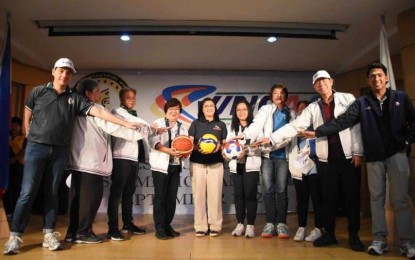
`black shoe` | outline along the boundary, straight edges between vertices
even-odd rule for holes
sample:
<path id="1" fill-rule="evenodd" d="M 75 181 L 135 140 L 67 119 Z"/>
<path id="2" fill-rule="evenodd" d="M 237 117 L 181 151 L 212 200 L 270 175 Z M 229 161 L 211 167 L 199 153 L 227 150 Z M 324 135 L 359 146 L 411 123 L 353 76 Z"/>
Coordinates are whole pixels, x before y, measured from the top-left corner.
<path id="1" fill-rule="evenodd" d="M 180 236 L 180 232 L 177 231 L 172 228 L 174 227 L 168 226 L 170 227 L 165 230 L 166 234 L 170 237 L 178 237 Z"/>
<path id="2" fill-rule="evenodd" d="M 166 240 L 168 239 L 168 235 L 165 230 L 156 230 L 155 234 L 156 238 L 162 240 Z"/>
<path id="3" fill-rule="evenodd" d="M 64 241 L 68 243 L 73 243 L 76 237 L 76 234 L 75 234 L 68 232 L 67 231 L 66 237 L 65 235 Z"/>
<path id="4" fill-rule="evenodd" d="M 103 239 L 101 237 L 97 236 L 92 232 L 87 233 L 83 234 L 78 234 L 75 239 L 74 242 L 74 243 L 83 244 L 93 244 L 102 243 L 103 241 Z"/>
<path id="5" fill-rule="evenodd" d="M 333 235 L 330 235 L 326 233 L 327 234 L 324 234 L 319 238 L 313 242 L 313 245 L 316 247 L 323 247 L 336 244 L 338 243 L 336 239 Z"/>
<path id="6" fill-rule="evenodd" d="M 132 223 L 131 223 L 127 225 L 124 224 L 122 228 L 122 232 L 124 233 L 128 233 L 138 235 L 142 235 L 146 233 L 146 231 L 145 230 L 138 227 Z"/>
<path id="7" fill-rule="evenodd" d="M 107 236 L 107 238 L 112 240 L 115 241 L 121 241 L 125 240 L 125 238 L 122 234 L 118 229 L 113 229 L 115 230 L 109 230 Z"/>
<path id="8" fill-rule="evenodd" d="M 363 244 L 358 236 L 352 236 L 354 237 L 349 237 L 349 243 L 351 250 L 356 251 L 364 251 L 365 249 L 364 244 Z"/>

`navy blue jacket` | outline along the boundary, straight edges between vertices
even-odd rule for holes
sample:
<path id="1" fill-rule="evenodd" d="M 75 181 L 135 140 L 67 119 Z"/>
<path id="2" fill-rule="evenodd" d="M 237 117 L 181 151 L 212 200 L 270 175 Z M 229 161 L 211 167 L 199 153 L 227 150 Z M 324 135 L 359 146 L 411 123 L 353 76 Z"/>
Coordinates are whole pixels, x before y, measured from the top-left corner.
<path id="1" fill-rule="evenodd" d="M 415 109 L 411 101 L 405 92 L 398 90 L 393 90 L 387 89 L 387 102 L 390 120 L 388 130 L 393 143 L 392 150 L 386 148 L 384 136 L 379 123 L 381 115 L 379 101 L 374 97 L 372 93 L 359 97 L 348 109 L 345 113 L 341 115 L 337 118 L 317 128 L 315 132 L 317 137 L 330 135 L 338 132 L 346 128 L 350 127 L 359 122 L 361 123 L 362 139 L 363 143 L 365 160 L 366 162 L 381 161 L 394 154 L 405 149 L 407 144 L 415 142 Z"/>

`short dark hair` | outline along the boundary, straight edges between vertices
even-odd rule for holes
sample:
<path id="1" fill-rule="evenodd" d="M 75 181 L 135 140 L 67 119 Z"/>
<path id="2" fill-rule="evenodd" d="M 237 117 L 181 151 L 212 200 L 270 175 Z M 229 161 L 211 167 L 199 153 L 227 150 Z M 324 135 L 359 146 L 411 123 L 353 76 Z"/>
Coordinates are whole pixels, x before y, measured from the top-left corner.
<path id="1" fill-rule="evenodd" d="M 369 77 L 371 70 L 376 69 L 382 69 L 382 70 L 385 74 L 386 76 L 387 74 L 387 69 L 385 65 L 381 63 L 372 63 L 368 65 L 366 75 L 367 73 L 367 77 Z"/>
<path id="2" fill-rule="evenodd" d="M 297 107 L 297 111 L 298 109 L 301 104 L 305 104 L 307 107 L 310 103 L 310 102 L 306 100 L 301 100 L 299 101 L 298 101 L 296 109 Z"/>
<path id="3" fill-rule="evenodd" d="M 182 111 L 182 105 L 180 101 L 176 98 L 172 98 L 168 100 L 167 100 L 164 106 L 164 112 L 166 113 L 168 109 L 172 107 L 179 106 L 180 110 L 180 114 Z"/>
<path id="4" fill-rule="evenodd" d="M 119 93 L 119 96 L 120 100 L 122 99 L 125 94 L 126 93 L 131 91 L 132 92 L 136 95 L 136 90 L 131 88 L 122 88 Z"/>
<path id="5" fill-rule="evenodd" d="M 76 89 L 78 93 L 83 95 L 86 96 L 86 91 L 92 92 L 91 91 L 98 86 L 98 82 L 96 80 L 89 78 L 84 78 L 86 79 L 82 79 L 77 85 Z"/>
<path id="6" fill-rule="evenodd" d="M 216 105 L 212 98 L 208 97 L 207 97 L 201 101 L 198 110 L 198 120 L 201 121 L 205 121 L 206 119 L 203 112 L 203 105 L 208 101 L 210 101 L 214 103 L 215 108 L 214 117 L 214 121 L 220 121 L 219 116 Z"/>
<path id="7" fill-rule="evenodd" d="M 272 101 L 272 95 L 274 90 L 277 89 L 281 89 L 285 95 L 285 98 L 284 103 L 288 98 L 288 94 L 289 96 L 288 90 L 283 84 L 279 83 L 280 84 L 276 84 L 271 87 L 269 95 L 270 100 Z"/>

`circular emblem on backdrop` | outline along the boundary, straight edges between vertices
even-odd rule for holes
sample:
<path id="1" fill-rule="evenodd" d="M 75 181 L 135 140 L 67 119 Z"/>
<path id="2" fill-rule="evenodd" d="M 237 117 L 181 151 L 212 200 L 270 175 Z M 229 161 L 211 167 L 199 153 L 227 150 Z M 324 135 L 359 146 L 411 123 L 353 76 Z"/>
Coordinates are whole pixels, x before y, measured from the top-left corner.
<path id="1" fill-rule="evenodd" d="M 110 110 L 115 106 L 119 106 L 119 99 L 118 92 L 123 88 L 129 88 L 126 82 L 118 76 L 108 72 L 96 72 L 87 75 L 80 79 L 76 84 L 76 85 L 83 79 L 87 78 L 91 78 L 97 80 L 99 84 L 101 92 L 101 99 L 100 104 Z"/>

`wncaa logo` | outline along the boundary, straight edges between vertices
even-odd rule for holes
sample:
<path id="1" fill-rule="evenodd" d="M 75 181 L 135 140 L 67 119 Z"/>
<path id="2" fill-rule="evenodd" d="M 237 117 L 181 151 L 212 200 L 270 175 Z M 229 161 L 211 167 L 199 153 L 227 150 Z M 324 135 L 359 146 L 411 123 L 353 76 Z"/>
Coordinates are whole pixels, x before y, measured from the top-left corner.
<path id="1" fill-rule="evenodd" d="M 215 86 L 205 85 L 178 85 L 165 88 L 160 96 L 156 97 L 155 103 L 152 106 L 153 113 L 159 116 L 164 116 L 163 110 L 166 100 L 174 97 L 180 100 L 183 106 L 183 111 L 180 117 L 181 120 L 185 122 L 190 123 L 197 118 L 198 108 L 199 102 L 204 98 L 215 92 L 217 88 Z M 268 103 L 269 99 L 269 94 L 266 92 L 248 92 L 244 93 L 224 92 L 217 92 L 212 98 L 217 107 L 219 116 L 222 120 L 226 121 L 231 119 L 232 113 L 235 108 L 237 102 L 241 100 L 247 100 L 250 104 L 255 114 L 262 106 Z M 291 93 L 285 104 L 290 108 L 295 108 L 300 98 L 309 99 L 312 93 Z"/>

